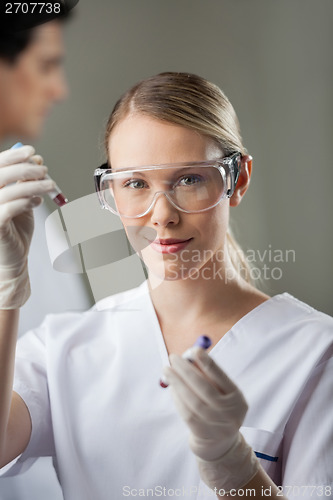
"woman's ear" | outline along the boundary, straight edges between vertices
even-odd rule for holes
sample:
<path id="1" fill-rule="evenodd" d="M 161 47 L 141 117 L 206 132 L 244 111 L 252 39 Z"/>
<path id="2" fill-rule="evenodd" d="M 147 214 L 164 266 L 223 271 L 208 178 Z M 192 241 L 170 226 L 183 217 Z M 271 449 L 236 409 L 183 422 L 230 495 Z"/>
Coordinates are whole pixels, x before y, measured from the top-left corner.
<path id="1" fill-rule="evenodd" d="M 238 206 L 242 199 L 249 186 L 252 170 L 252 164 L 253 158 L 249 155 L 243 155 L 241 159 L 241 167 L 237 183 L 233 194 L 230 199 L 230 206 Z"/>

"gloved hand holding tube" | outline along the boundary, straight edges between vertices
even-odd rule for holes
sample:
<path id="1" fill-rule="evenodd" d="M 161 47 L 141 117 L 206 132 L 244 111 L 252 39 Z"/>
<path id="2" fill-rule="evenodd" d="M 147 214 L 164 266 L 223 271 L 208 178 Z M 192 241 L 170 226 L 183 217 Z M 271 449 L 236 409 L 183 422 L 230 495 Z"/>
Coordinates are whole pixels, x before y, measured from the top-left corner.
<path id="1" fill-rule="evenodd" d="M 233 489 L 237 490 L 243 487 L 255 476 L 259 469 L 259 462 L 252 448 L 248 445 L 239 431 L 247 411 L 247 404 L 242 393 L 213 360 L 203 349 L 196 349 L 192 358 L 194 362 L 190 363 L 185 359 L 177 355 L 170 355 L 171 367 L 165 367 L 164 374 L 168 381 L 176 407 L 191 431 L 190 438 L 190 447 L 197 458 L 201 479 L 212 489 L 221 490 L 226 493 Z"/>
<path id="2" fill-rule="evenodd" d="M 53 189 L 47 193 L 51 200 L 57 205 L 61 207 L 62 206 L 68 203 L 68 200 L 62 192 L 57 184 L 54 181 L 54 189 Z M 35 163 L 43 166 L 44 162 L 43 158 L 39 155 L 33 155 L 29 160 L 30 163 Z M 15 149 L 19 148 L 23 146 L 23 144 L 19 142 L 14 145 L 11 149 Z M 44 178 L 47 179 L 52 180 L 50 176 L 46 173 Z"/>
<path id="3" fill-rule="evenodd" d="M 33 146 L 24 146 L 19 148 L 7 150 L 0 153 L 0 309 L 15 309 L 21 307 L 30 296 L 30 287 L 27 264 L 27 259 L 34 226 L 32 209 L 42 203 L 42 196 L 54 189 L 55 185 L 53 181 L 45 178 L 48 168 L 30 161 L 35 153 Z"/>

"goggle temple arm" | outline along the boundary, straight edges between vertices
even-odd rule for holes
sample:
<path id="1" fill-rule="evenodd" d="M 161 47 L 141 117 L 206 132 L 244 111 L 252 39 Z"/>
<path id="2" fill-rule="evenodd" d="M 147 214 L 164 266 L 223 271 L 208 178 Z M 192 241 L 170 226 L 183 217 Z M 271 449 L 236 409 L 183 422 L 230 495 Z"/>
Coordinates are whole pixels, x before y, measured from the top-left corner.
<path id="1" fill-rule="evenodd" d="M 100 184 L 101 178 L 103 174 L 106 170 L 110 169 L 110 167 L 107 163 L 103 163 L 99 168 L 95 170 L 94 177 L 95 190 L 98 196 L 99 201 L 102 207 L 102 208 L 106 208 L 101 194 L 101 186 Z"/>
<path id="2" fill-rule="evenodd" d="M 227 192 L 227 197 L 229 198 L 233 195 L 239 176 L 241 168 L 241 153 L 237 152 L 235 153 L 234 153 L 228 157 L 229 160 L 228 165 L 230 172 L 230 177 L 231 183 L 230 187 Z"/>

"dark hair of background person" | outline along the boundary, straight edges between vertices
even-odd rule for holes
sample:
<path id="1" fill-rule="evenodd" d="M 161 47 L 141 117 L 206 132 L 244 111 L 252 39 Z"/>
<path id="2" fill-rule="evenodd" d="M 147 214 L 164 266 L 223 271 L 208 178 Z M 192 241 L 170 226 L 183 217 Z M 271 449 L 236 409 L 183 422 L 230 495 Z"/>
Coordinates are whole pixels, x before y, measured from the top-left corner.
<path id="1" fill-rule="evenodd" d="M 6 14 L 4 8 L 4 4 L 0 8 L 0 58 L 5 60 L 11 64 L 15 64 L 18 57 L 28 46 L 32 40 L 34 35 L 34 28 L 45 23 L 56 19 L 62 21 L 72 15 L 71 9 L 77 4 L 79 0 L 51 0 L 47 3 L 60 4 L 60 12 L 49 14 L 45 12 L 39 13 L 35 10 L 33 14 L 14 13 L 10 15 Z M 25 1 L 29 6 L 37 2 Z"/>

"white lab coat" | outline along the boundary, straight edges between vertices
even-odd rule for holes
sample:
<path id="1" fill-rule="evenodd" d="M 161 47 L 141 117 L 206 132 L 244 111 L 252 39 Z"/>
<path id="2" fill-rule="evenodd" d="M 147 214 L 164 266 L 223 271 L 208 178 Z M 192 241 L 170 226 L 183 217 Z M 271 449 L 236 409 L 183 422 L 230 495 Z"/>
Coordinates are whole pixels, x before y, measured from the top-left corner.
<path id="1" fill-rule="evenodd" d="M 175 496 L 200 500 L 216 497 L 200 480 L 195 460 L 188 446 L 188 429 L 176 412 L 169 391 L 161 389 L 158 382 L 164 365 L 168 364 L 168 355 L 146 282 L 138 288 L 103 300 L 92 310 L 82 313 L 69 313 L 48 316 L 42 326 L 21 338 L 18 347 L 14 388 L 26 402 L 32 417 L 32 437 L 24 454 L 8 468 L 10 474 L 26 470 L 38 455 L 56 456 L 56 468 L 63 490 L 65 500 L 118 500 L 124 497 L 144 496 L 154 498 Z M 333 393 L 332 374 L 333 318 L 317 311 L 287 294 L 280 294 L 265 302 L 243 317 L 213 348 L 210 354 L 243 391 L 249 407 L 241 432 L 259 456 L 263 466 L 275 482 L 285 488 L 284 494 L 289 498 L 333 498 L 333 434 L 332 417 Z"/>

